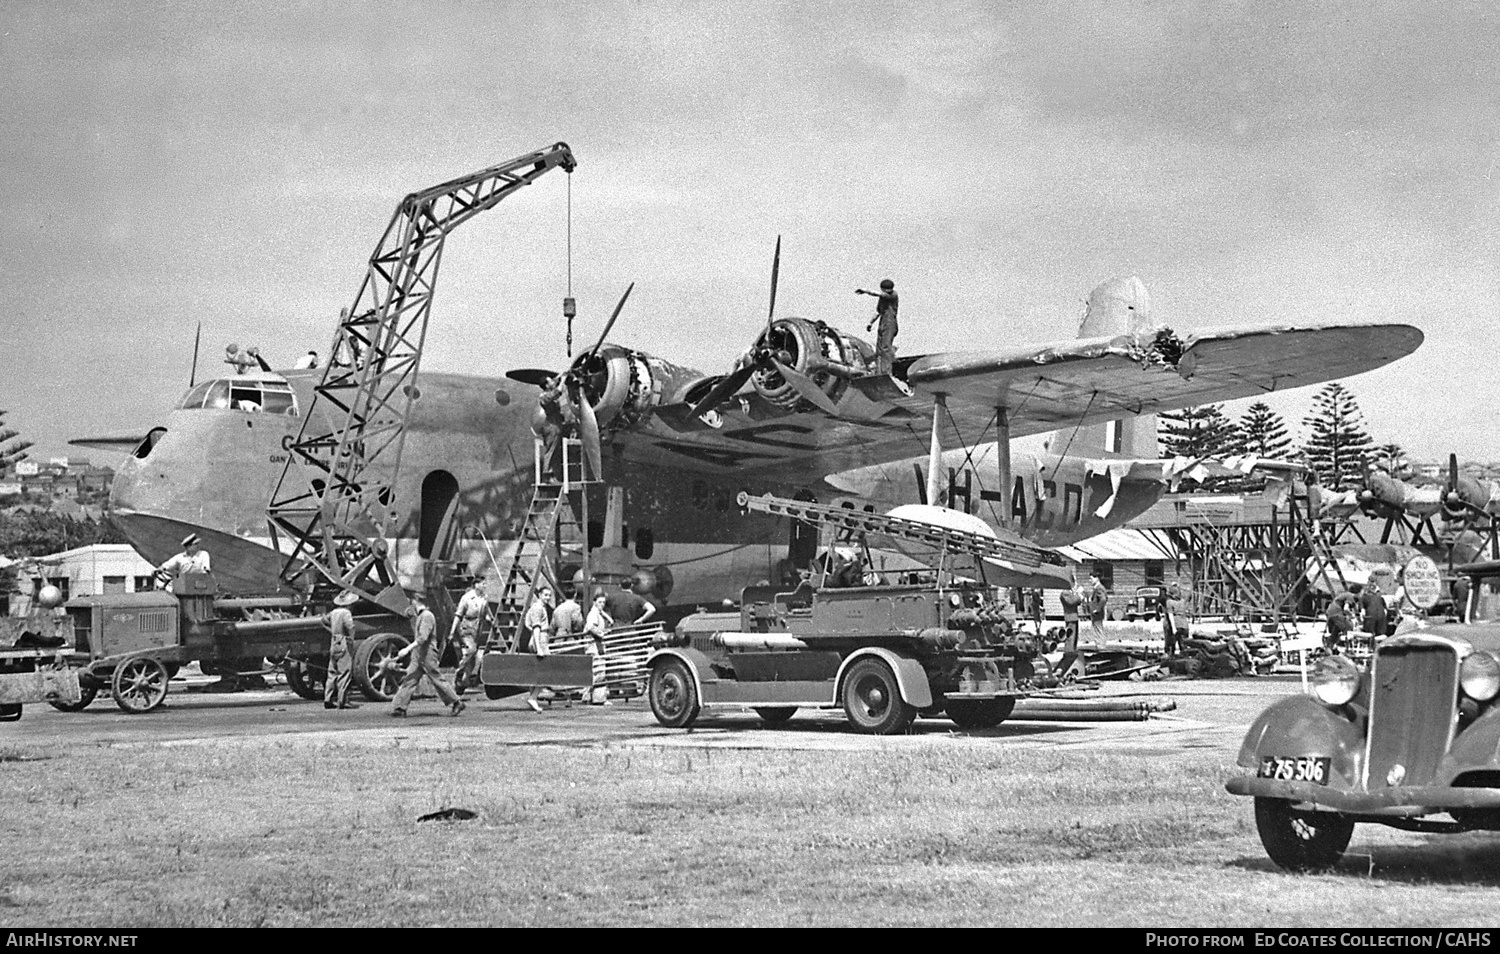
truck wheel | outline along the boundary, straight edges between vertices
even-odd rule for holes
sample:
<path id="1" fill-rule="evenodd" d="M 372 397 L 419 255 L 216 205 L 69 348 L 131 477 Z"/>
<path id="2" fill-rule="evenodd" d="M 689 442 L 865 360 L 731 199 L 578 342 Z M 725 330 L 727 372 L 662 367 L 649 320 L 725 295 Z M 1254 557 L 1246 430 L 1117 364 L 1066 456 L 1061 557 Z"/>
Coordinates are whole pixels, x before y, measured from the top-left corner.
<path id="1" fill-rule="evenodd" d="M 866 734 L 887 735 L 899 733 L 907 729 L 915 718 L 915 709 L 902 698 L 895 675 L 887 664 L 878 659 L 866 658 L 858 661 L 851 666 L 844 679 L 841 696 L 848 721 L 856 730 Z"/>
<path id="2" fill-rule="evenodd" d="M 946 703 L 945 709 L 949 717 L 955 724 L 964 729 L 991 728 L 1000 724 L 1011 714 L 1015 706 L 1015 698 L 996 698 L 985 700 L 953 700 Z"/>
<path id="3" fill-rule="evenodd" d="M 756 707 L 755 710 L 765 725 L 769 727 L 781 726 L 788 722 L 797 711 L 797 707 Z"/>
<path id="4" fill-rule="evenodd" d="M 404 636 L 391 633 L 380 633 L 363 640 L 356 649 L 353 670 L 353 680 L 367 699 L 373 702 L 391 701 L 404 675 L 405 666 L 394 658 L 409 642 Z"/>
<path id="5" fill-rule="evenodd" d="M 115 667 L 111 684 L 113 697 L 118 707 L 127 713 L 136 714 L 150 711 L 160 705 L 166 696 L 170 678 L 164 665 L 158 660 L 146 655 L 126 660 Z"/>
<path id="6" fill-rule="evenodd" d="M 9 704 L 0 704 L 0 723 L 13 722 L 21 719 L 23 712 L 23 703 L 11 703 Z"/>
<path id="7" fill-rule="evenodd" d="M 318 701 L 323 700 L 327 674 L 327 660 L 304 660 L 289 658 L 282 664 L 289 686 L 295 694 L 304 699 Z"/>
<path id="8" fill-rule="evenodd" d="M 1320 872 L 1330 869 L 1339 861 L 1351 838 L 1355 822 L 1337 813 L 1294 810 L 1288 800 L 1262 797 L 1255 799 L 1255 819 L 1260 838 L 1271 860 L 1281 867 L 1295 872 Z"/>
<path id="9" fill-rule="evenodd" d="M 690 727 L 700 713 L 700 705 L 692 675 L 685 663 L 677 659 L 668 659 L 652 668 L 648 689 L 649 699 L 653 714 L 661 726 L 672 728 Z"/>
<path id="10" fill-rule="evenodd" d="M 98 692 L 98 687 L 89 685 L 80 685 L 80 700 L 75 702 L 50 701 L 49 704 L 59 711 L 68 712 L 76 712 L 81 711 L 94 701 Z"/>

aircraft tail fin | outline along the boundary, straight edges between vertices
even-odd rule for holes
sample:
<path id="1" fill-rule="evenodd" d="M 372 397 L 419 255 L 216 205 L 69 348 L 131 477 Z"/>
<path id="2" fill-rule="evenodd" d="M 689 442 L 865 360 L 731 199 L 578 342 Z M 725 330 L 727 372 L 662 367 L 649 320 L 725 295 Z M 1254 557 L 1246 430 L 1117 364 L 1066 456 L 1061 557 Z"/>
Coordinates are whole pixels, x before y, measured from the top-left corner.
<path id="1" fill-rule="evenodd" d="M 1050 435 L 1045 444 L 1049 453 L 1073 456 L 1153 459 L 1159 456 L 1156 415 L 1141 415 L 1105 423 L 1060 429 Z M 1152 331 L 1155 327 L 1150 317 L 1149 294 L 1138 277 L 1112 277 L 1090 292 L 1085 314 L 1078 331 L 1079 338 L 1106 337 Z"/>

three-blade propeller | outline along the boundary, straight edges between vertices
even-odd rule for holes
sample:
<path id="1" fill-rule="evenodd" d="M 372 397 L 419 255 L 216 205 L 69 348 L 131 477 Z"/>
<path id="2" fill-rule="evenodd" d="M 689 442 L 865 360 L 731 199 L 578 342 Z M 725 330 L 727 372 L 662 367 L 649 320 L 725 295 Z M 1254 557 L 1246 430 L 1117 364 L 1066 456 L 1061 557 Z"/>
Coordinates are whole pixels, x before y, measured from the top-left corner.
<path id="1" fill-rule="evenodd" d="M 745 385 L 756 372 L 776 372 L 805 400 L 831 415 L 838 416 L 838 407 L 811 378 L 786 364 L 773 341 L 775 303 L 778 283 L 781 239 L 778 235 L 773 261 L 769 306 L 766 328 L 736 369 L 716 382 L 692 407 L 691 416 L 699 417 L 727 402 Z"/>

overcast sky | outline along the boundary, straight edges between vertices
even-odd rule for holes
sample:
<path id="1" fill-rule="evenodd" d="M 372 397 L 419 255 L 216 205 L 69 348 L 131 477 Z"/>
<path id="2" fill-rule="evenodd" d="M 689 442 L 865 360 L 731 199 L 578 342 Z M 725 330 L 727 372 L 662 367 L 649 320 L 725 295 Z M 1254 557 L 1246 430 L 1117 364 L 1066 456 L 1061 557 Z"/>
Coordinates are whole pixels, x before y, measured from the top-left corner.
<path id="1" fill-rule="evenodd" d="M 1397 441 L 1419 456 L 1500 459 L 1500 415 L 1494 414 L 1500 109 L 1500 16 L 1490 4 L 1064 3 L 440 3 L 94 3 L 7 1 L 0 5 L 0 269 L 5 281 L 0 342 L 0 406 L 44 456 L 67 453 L 69 437 L 145 432 L 187 387 L 195 327 L 204 328 L 200 375 L 219 373 L 225 343 L 258 344 L 277 366 L 328 342 L 401 195 L 565 139 L 580 162 L 571 178 L 557 172 L 450 236 L 423 367 L 478 375 L 562 363 L 568 187 L 580 339 L 591 338 L 629 281 L 637 287 L 611 339 L 708 371 L 724 371 L 764 322 L 773 242 L 784 237 L 778 309 L 862 332 L 873 301 L 851 293 L 891 276 L 902 294 L 901 352 L 914 353 L 1071 337 L 1090 287 L 1113 275 L 1138 274 L 1150 290 L 1156 319 L 1181 331 L 1223 325 L 1392 320 L 1420 326 L 1427 343 L 1399 364 L 1348 380 L 1377 442 Z M 1272 400 L 1294 426 L 1306 414 L 1313 388 Z"/>

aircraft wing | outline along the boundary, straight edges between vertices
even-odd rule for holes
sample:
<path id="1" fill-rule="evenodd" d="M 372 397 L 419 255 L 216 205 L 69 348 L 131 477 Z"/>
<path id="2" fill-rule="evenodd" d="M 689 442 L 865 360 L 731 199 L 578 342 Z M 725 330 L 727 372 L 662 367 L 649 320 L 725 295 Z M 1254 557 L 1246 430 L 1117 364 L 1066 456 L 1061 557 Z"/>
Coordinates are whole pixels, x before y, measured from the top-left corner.
<path id="1" fill-rule="evenodd" d="M 947 401 L 940 434 L 946 448 L 979 442 L 1001 405 L 1008 410 L 1012 437 L 1262 394 L 1346 377 L 1377 368 L 1414 351 L 1424 339 L 1421 330 L 1406 324 L 1329 324 L 1309 326 L 1214 330 L 1180 339 L 1165 329 L 1152 335 L 1070 340 L 1048 345 L 926 355 L 898 360 L 914 393 L 910 397 L 864 386 L 873 379 L 857 379 L 840 401 L 839 417 L 814 409 L 788 413 L 744 394 L 722 409 L 713 425 L 691 415 L 685 405 L 667 405 L 637 428 L 614 438 L 628 460 L 671 461 L 685 470 L 762 476 L 804 484 L 839 471 L 925 454 L 929 447 L 932 408 L 938 395 Z"/>
<path id="2" fill-rule="evenodd" d="M 124 453 L 130 453 L 145 440 L 145 435 L 131 435 L 129 436 L 114 436 L 81 438 L 69 440 L 68 445 L 73 446 L 84 447 Z"/>

